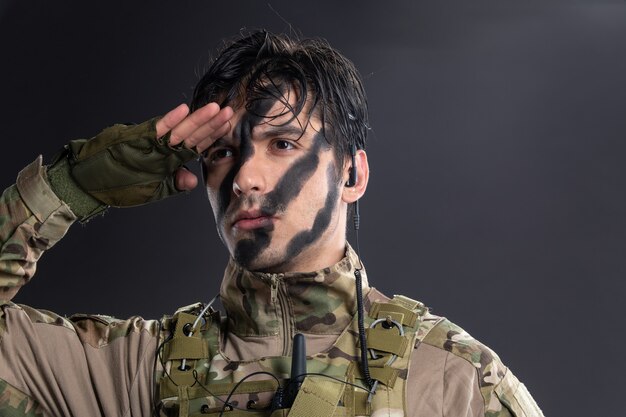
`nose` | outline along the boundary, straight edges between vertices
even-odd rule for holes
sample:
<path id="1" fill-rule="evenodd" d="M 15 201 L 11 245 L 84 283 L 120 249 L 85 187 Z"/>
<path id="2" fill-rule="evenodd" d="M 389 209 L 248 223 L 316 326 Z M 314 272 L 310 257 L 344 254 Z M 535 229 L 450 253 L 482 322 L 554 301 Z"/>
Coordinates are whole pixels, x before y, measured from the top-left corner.
<path id="1" fill-rule="evenodd" d="M 263 162 L 259 156 L 252 155 L 242 162 L 233 180 L 233 191 L 237 197 L 254 193 L 262 194 L 265 192 L 266 182 L 263 167 Z"/>

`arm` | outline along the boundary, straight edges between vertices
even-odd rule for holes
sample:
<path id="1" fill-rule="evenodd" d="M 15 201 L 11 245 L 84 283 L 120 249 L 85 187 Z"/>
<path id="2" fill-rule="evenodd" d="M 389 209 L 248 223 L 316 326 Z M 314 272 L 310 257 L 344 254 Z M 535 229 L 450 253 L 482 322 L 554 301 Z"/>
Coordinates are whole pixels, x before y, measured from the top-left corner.
<path id="1" fill-rule="evenodd" d="M 41 164 L 41 156 L 19 173 L 17 183 L 5 190 L 0 199 L 0 300 L 11 300 L 20 287 L 29 281 L 35 273 L 37 261 L 44 251 L 50 248 L 63 237 L 76 218 L 68 206 L 55 195 L 46 179 L 46 170 Z"/>
<path id="2" fill-rule="evenodd" d="M 113 416 L 127 409 L 137 410 L 139 415 L 149 415 L 151 402 L 152 367 L 158 332 L 158 323 L 134 318 L 125 321 L 95 316 L 76 317 L 70 320 L 52 313 L 0 301 L 0 415 L 37 417 L 45 415 L 102 415 L 101 411 Z M 17 184 L 7 189 L 0 198 L 0 236 L 2 243 L 0 254 L 0 286 L 2 298 L 9 299 L 33 276 L 38 258 L 61 238 L 76 219 L 70 208 L 53 193 L 46 179 L 46 169 L 39 158 L 19 174 Z M 102 410 L 98 409 L 98 404 L 104 404 Z"/>
<path id="3" fill-rule="evenodd" d="M 189 115 L 187 105 L 181 105 L 161 118 L 135 127 L 116 126 L 88 141 L 74 141 L 50 167 L 42 166 L 40 157 L 18 174 L 17 183 L 6 190 L 0 198 L 0 415 L 25 416 L 33 417 L 45 415 L 150 415 L 152 410 L 153 375 L 157 342 L 162 332 L 160 323 L 135 317 L 127 320 L 118 320 L 110 317 L 88 315 L 65 318 L 50 312 L 14 304 L 10 301 L 22 285 L 30 281 L 35 272 L 37 262 L 42 253 L 61 239 L 75 220 L 85 221 L 109 205 L 125 206 L 145 203 L 196 187 L 197 180 L 193 174 L 171 161 L 162 160 L 175 153 L 201 152 L 227 131 L 233 110 L 211 103 Z M 125 142 L 114 151 L 135 145 L 139 142 L 153 149 L 152 142 L 159 142 L 160 150 L 150 151 L 155 170 L 161 172 L 162 178 L 149 177 L 155 185 L 135 184 L 133 175 L 117 175 L 122 184 L 112 184 L 111 193 L 86 189 L 82 185 L 91 183 L 89 177 L 116 177 L 96 163 L 80 164 L 102 151 L 108 156 L 110 148 Z M 131 164 L 127 172 L 132 172 L 134 160 L 126 154 L 120 154 L 120 161 Z M 146 147 L 142 147 L 139 164 L 146 160 Z M 145 200 L 136 201 L 136 195 L 143 193 Z M 171 168 L 171 173 L 161 167 L 167 162 Z M 117 199 L 122 204 L 110 204 L 110 198 Z M 154 190 L 153 194 L 143 192 L 150 187 Z M 121 189 L 128 189 L 129 200 Z M 130 132 L 132 142 L 124 135 Z M 168 140 L 160 140 L 168 132 Z"/>
<path id="4" fill-rule="evenodd" d="M 227 132 L 233 112 L 229 107 L 221 108 L 213 102 L 190 114 L 187 106 L 183 104 L 170 111 L 161 119 L 130 127 L 118 125 L 110 128 L 88 141 L 72 141 L 66 152 L 49 167 L 42 166 L 41 156 L 19 173 L 16 185 L 8 188 L 0 198 L 0 300 L 11 300 L 22 285 L 30 281 L 36 270 L 36 263 L 45 250 L 49 249 L 61 239 L 75 220 L 86 221 L 110 205 L 121 207 L 146 203 L 194 188 L 198 181 L 194 174 L 181 167 L 180 153 L 185 152 L 185 159 L 197 155 L 192 149 L 202 152 L 216 140 Z M 138 145 L 153 142 L 155 150 L 147 160 L 144 153 L 133 160 L 132 152 Z M 107 165 L 101 163 L 103 154 L 109 155 L 120 151 L 118 158 Z M 133 174 L 138 166 L 150 171 L 145 178 L 136 179 Z M 147 163 L 162 170 L 155 176 Z M 96 183 L 102 178 L 109 178 L 115 183 Z M 156 142 L 169 133 L 168 138 L 157 146 Z M 161 165 L 170 165 L 163 170 Z M 109 172 L 105 177 L 101 172 Z"/>

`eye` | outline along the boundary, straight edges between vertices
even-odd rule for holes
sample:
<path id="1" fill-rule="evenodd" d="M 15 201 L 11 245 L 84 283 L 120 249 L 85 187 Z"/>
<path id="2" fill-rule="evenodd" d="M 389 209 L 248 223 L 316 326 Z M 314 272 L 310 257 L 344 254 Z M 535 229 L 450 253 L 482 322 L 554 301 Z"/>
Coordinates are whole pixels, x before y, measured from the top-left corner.
<path id="1" fill-rule="evenodd" d="M 233 157 L 234 153 L 232 149 L 228 148 L 219 148 L 214 150 L 208 155 L 209 162 L 214 164 Z"/>
<path id="2" fill-rule="evenodd" d="M 283 151 L 295 149 L 295 145 L 292 142 L 285 140 L 280 139 L 273 142 L 272 145 L 276 150 Z"/>

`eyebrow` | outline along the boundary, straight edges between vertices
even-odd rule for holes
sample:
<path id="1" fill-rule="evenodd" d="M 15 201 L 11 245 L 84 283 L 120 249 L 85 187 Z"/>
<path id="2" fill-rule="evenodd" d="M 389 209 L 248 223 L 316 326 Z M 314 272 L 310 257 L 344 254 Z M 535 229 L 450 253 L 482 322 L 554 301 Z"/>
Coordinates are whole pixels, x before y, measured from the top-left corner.
<path id="1" fill-rule="evenodd" d="M 292 125 L 287 125 L 285 126 L 274 126 L 267 129 L 259 134 L 260 139 L 267 139 L 268 137 L 285 136 L 291 137 L 296 136 L 299 138 L 304 134 L 304 130 L 302 128 Z M 223 146 L 227 146 L 230 140 L 224 136 L 219 138 L 208 147 L 204 152 L 208 152 L 213 149 Z"/>
<path id="2" fill-rule="evenodd" d="M 297 136 L 299 139 L 304 133 L 304 129 L 298 126 L 292 125 L 286 125 L 284 126 L 273 126 L 259 133 L 260 138 L 264 139 L 269 137 L 284 136 Z"/>

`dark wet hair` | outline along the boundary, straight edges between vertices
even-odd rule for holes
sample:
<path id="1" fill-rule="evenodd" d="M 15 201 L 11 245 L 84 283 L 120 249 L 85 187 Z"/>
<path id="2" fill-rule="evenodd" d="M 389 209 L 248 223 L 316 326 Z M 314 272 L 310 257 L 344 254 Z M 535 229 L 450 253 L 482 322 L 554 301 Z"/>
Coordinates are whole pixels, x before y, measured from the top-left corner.
<path id="1" fill-rule="evenodd" d="M 365 149 L 368 126 L 367 100 L 360 76 L 353 63 L 321 39 L 300 39 L 281 34 L 272 34 L 262 29 L 250 33 L 226 45 L 196 85 L 191 105 L 192 111 L 212 101 L 235 107 L 244 105 L 250 110 L 257 99 L 275 98 L 287 104 L 286 93 L 294 90 L 297 98 L 295 105 L 287 107 L 294 119 L 302 112 L 309 99 L 312 104 L 308 116 L 317 111 L 323 124 L 325 138 L 335 151 L 338 161 L 344 161 L 354 145 L 358 149 Z"/>

